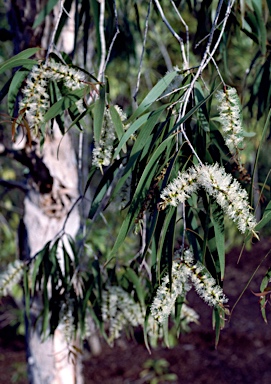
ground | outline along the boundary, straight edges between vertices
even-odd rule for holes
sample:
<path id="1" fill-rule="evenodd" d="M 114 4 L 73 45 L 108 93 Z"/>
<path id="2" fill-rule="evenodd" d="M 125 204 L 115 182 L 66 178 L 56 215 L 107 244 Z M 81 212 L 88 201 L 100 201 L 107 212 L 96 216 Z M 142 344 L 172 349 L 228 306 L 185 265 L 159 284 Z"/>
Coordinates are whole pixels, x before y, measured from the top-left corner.
<path id="1" fill-rule="evenodd" d="M 223 384 L 271 384 L 271 330 L 270 325 L 264 322 L 260 312 L 259 299 L 252 292 L 258 292 L 261 279 L 267 267 L 271 265 L 271 255 L 260 267 L 249 286 L 233 311 L 230 318 L 221 334 L 217 350 L 215 346 L 215 335 L 212 329 L 211 309 L 207 306 L 193 293 L 189 297 L 190 301 L 200 314 L 200 325 L 194 324 L 191 328 L 191 333 L 181 335 L 178 345 L 171 349 L 161 346 L 149 354 L 139 337 L 135 340 L 119 339 L 112 350 L 103 342 L 103 351 L 100 356 L 94 357 L 88 352 L 84 359 L 85 384 L 142 384 L 151 382 L 146 377 L 151 378 L 153 373 L 150 369 L 143 374 L 144 369 L 143 365 L 148 359 L 152 359 L 153 364 L 165 359 L 169 364 L 166 369 L 168 373 L 174 373 L 177 377 L 172 381 L 167 381 L 164 376 L 159 383 L 210 384 L 218 383 Z M 229 307 L 232 308 L 249 279 L 264 257 L 271 249 L 271 239 L 266 239 L 252 246 L 251 251 L 244 251 L 241 260 L 237 265 L 240 250 L 235 249 L 228 254 L 226 268 L 226 279 L 224 285 L 225 292 L 229 298 Z M 0 382 L 7 384 L 11 383 L 26 384 L 25 364 L 23 339 L 7 333 L 6 329 L 1 331 L 0 348 Z M 271 312 L 271 307 L 266 310 Z"/>

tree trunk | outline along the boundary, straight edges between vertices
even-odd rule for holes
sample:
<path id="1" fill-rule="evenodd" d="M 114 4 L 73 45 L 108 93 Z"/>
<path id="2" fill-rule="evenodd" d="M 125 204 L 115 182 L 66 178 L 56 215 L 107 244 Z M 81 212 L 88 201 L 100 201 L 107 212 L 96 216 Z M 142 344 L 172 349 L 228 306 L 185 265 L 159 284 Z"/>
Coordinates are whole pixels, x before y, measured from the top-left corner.
<path id="1" fill-rule="evenodd" d="M 33 256 L 44 247 L 47 242 L 53 239 L 63 230 L 65 225 L 65 236 L 69 235 L 74 238 L 79 228 L 80 222 L 78 208 L 73 206 L 78 196 L 77 186 L 78 182 L 77 168 L 75 155 L 69 135 L 62 136 L 55 126 L 53 136 L 47 138 L 44 145 L 42 161 L 48 169 L 53 179 L 52 192 L 43 194 L 33 189 L 25 198 L 24 222 L 30 251 L 30 256 Z M 79 361 L 75 365 L 69 360 L 67 344 L 60 326 L 56 331 L 53 338 L 49 338 L 42 342 L 40 336 L 40 328 L 38 324 L 34 329 L 31 324 L 27 328 L 27 357 L 29 378 L 31 383 L 78 384 L 83 382 L 81 376 L 78 371 Z M 34 323 L 41 310 L 41 304 L 38 299 L 33 304 L 31 313 Z M 61 249 L 58 254 L 61 259 Z M 62 238 L 65 243 L 65 237 Z"/>
<path id="2" fill-rule="evenodd" d="M 33 149 L 26 148 L 25 151 L 31 160 L 33 167 L 37 172 L 32 178 L 31 191 L 25 196 L 23 224 L 24 239 L 19 242 L 24 245 L 23 255 L 29 257 L 33 256 L 44 247 L 47 242 L 54 239 L 63 229 L 65 223 L 65 234 L 74 238 L 79 229 L 80 221 L 78 209 L 74 204 L 78 196 L 78 173 L 75 153 L 68 133 L 63 137 L 55 123 L 52 135 L 47 136 L 42 152 L 38 145 Z M 41 303 L 38 298 L 31 306 L 31 322 L 26 324 L 27 358 L 29 380 L 31 384 L 79 384 L 83 383 L 80 361 L 73 362 L 69 359 L 67 345 L 61 327 L 56 330 L 54 337 L 42 341 L 40 334 L 40 324 L 36 320 L 41 308 Z M 40 46 L 47 49 L 58 10 L 58 5 L 53 13 L 46 18 L 46 22 L 33 32 L 32 27 L 35 17 L 47 1 L 25 0 L 9 0 L 7 4 L 9 21 L 13 34 L 14 50 L 15 54 L 29 47 Z M 65 36 L 65 45 L 73 46 L 73 23 L 71 20 L 68 26 L 69 32 Z M 61 250 L 59 250 L 59 255 L 61 259 Z"/>

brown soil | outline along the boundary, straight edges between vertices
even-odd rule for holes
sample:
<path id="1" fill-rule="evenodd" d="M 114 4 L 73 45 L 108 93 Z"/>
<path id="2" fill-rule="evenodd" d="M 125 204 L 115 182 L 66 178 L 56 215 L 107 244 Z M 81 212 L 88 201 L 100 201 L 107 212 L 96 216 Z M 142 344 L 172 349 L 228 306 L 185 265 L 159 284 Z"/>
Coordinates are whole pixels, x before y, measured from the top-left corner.
<path id="1" fill-rule="evenodd" d="M 251 291 L 258 292 L 261 278 L 271 264 L 271 260 L 269 256 L 264 264 L 260 267 L 248 288 L 240 300 L 221 334 L 218 348 L 214 349 L 215 336 L 211 323 L 211 310 L 193 292 L 189 297 L 190 304 L 199 311 L 201 324 L 191 326 L 192 332 L 181 336 L 178 345 L 171 349 L 161 346 L 153 351 L 150 356 L 141 339 L 129 341 L 125 339 L 118 340 L 112 350 L 104 342 L 101 356 L 94 357 L 89 353 L 84 360 L 85 384 L 141 384 L 150 382 L 140 378 L 144 362 L 149 359 L 157 360 L 162 358 L 167 360 L 169 364 L 168 371 L 177 375 L 178 379 L 173 383 L 196 384 L 227 384 L 271 384 L 271 329 L 269 324 L 265 324 L 261 316 L 258 299 Z M 262 259 L 271 248 L 271 240 L 266 239 L 253 246 L 250 252 L 244 251 L 240 264 L 236 265 L 240 251 L 234 250 L 227 256 L 226 279 L 224 286 L 225 292 L 229 298 L 229 304 L 231 308 Z M 24 347 L 22 339 L 2 331 L 0 342 L 0 383 L 10 384 L 8 383 L 27 384 L 25 371 L 24 354 Z M 159 383 L 163 384 L 169 382 L 163 379 Z M 267 307 L 267 312 L 271 310 Z"/>

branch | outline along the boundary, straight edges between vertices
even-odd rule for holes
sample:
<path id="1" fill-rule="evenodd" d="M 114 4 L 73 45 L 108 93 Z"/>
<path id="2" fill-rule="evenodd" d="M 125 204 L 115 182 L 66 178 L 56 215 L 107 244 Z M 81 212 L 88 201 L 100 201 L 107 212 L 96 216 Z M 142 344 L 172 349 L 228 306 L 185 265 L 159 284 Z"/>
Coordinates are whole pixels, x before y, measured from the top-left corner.
<path id="1" fill-rule="evenodd" d="M 162 19 L 165 24 L 174 37 L 176 38 L 180 45 L 181 50 L 184 63 L 184 68 L 187 69 L 188 67 L 188 62 L 186 56 L 183 40 L 174 30 L 171 26 L 166 17 L 160 4 L 158 0 L 154 0 Z M 181 18 L 182 22 L 186 25 L 183 20 L 182 18 Z M 178 11 L 178 16 L 181 17 L 181 15 L 180 15 Z M 176 11 L 176 6 L 175 9 Z"/>
<path id="2" fill-rule="evenodd" d="M 188 103 L 195 84 L 198 79 L 201 75 L 203 71 L 212 59 L 218 47 L 223 35 L 225 28 L 227 22 L 233 5 L 235 0 L 228 1 L 228 3 L 225 15 L 220 33 L 212 51 L 210 52 L 211 45 L 213 40 L 214 31 L 216 30 L 218 20 L 223 2 L 225 0 L 220 0 L 218 5 L 215 19 L 212 26 L 207 45 L 202 60 L 198 69 L 184 97 L 176 123 L 177 123 L 185 116 Z M 182 136 L 184 136 L 193 153 L 201 164 L 202 163 L 195 151 L 185 132 L 184 125 L 182 122 L 181 127 Z"/>
<path id="3" fill-rule="evenodd" d="M 106 46 L 104 28 L 104 24 L 105 4 L 105 0 L 98 0 L 98 1 L 100 4 L 100 8 L 99 27 L 100 40 L 101 48 L 101 56 L 99 69 L 98 74 L 98 81 L 102 81 L 104 76 L 104 72 L 103 72 L 105 64 L 106 54 Z"/>
<path id="4" fill-rule="evenodd" d="M 144 36 L 142 50 L 140 60 L 139 69 L 137 77 L 137 80 L 136 89 L 133 96 L 135 103 L 136 101 L 136 99 L 139 88 L 140 82 L 141 73 L 143 60 L 145 49 L 147 35 L 148 29 L 148 22 L 151 9 L 152 0 L 150 0 L 147 13 L 145 24 Z"/>
<path id="5" fill-rule="evenodd" d="M 55 37 L 60 21 L 63 13 L 64 11 L 69 17 L 69 15 L 65 9 L 64 6 L 64 1 L 62 0 L 59 1 L 60 6 L 60 10 L 55 24 L 54 28 L 52 32 L 50 41 L 46 56 L 45 63 L 46 65 L 49 59 L 49 56 L 53 49 Z"/>
<path id="6" fill-rule="evenodd" d="M 184 65 L 184 69 L 188 69 L 189 67 L 189 30 L 188 26 L 182 17 L 177 8 L 176 5 L 173 0 L 170 0 L 172 5 L 174 9 L 184 26 L 186 31 L 186 43 L 187 47 L 186 56 L 185 55 L 183 43 L 181 46 L 181 49 L 183 49 L 182 54 L 183 52 Z"/>
<path id="7" fill-rule="evenodd" d="M 10 180 L 8 180 L 0 179 L 0 185 L 4 187 L 9 189 L 13 189 L 16 188 L 21 190 L 26 193 L 29 192 L 30 188 L 26 184 Z"/>
<path id="8" fill-rule="evenodd" d="M 118 21 L 118 17 L 116 5 L 115 0 L 113 0 L 114 10 L 114 14 L 116 26 L 116 31 L 110 44 L 107 55 L 104 66 L 103 70 L 103 74 L 104 74 L 109 61 L 114 44 L 118 34 L 120 33 Z"/>

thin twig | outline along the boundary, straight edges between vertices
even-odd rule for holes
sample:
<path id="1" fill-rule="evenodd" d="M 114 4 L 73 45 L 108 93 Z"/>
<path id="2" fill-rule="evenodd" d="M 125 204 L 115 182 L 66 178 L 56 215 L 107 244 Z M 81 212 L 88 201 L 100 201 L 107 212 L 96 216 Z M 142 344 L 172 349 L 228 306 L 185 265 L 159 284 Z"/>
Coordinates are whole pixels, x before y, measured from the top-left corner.
<path id="1" fill-rule="evenodd" d="M 194 49 L 197 49 L 201 43 L 202 43 L 206 40 L 207 40 L 210 35 L 210 33 L 208 34 L 203 38 L 195 45 Z M 224 20 L 223 20 L 218 24 L 216 25 L 215 30 L 217 29 L 223 24 Z"/>
<path id="2" fill-rule="evenodd" d="M 152 2 L 152 0 L 150 0 L 147 13 L 145 24 L 144 36 L 142 50 L 140 60 L 139 69 L 138 73 L 137 78 L 136 88 L 133 97 L 133 98 L 136 103 L 136 98 L 139 90 L 141 73 L 142 69 L 143 60 L 145 49 L 146 42 L 148 30 L 148 25 L 151 8 Z"/>
<path id="3" fill-rule="evenodd" d="M 203 58 L 197 71 L 194 77 L 191 82 L 189 87 L 184 97 L 183 103 L 180 109 L 179 115 L 176 122 L 177 123 L 185 116 L 188 103 L 195 84 L 198 79 L 201 75 L 203 71 L 211 60 L 214 54 L 217 49 L 223 35 L 227 21 L 231 11 L 234 1 L 229 1 L 227 7 L 225 15 L 220 33 L 214 47 L 210 53 L 210 50 L 214 33 L 220 13 L 223 1 L 224 0 L 220 0 L 217 9 L 216 15 L 210 34 L 206 49 L 204 53 Z M 180 128 L 182 133 L 190 147 L 193 153 L 200 162 L 202 165 L 202 163 L 187 136 L 184 128 L 184 124 L 182 123 Z"/>
<path id="4" fill-rule="evenodd" d="M 63 13 L 64 12 L 69 16 L 68 12 L 65 10 L 64 5 L 64 0 L 60 0 L 59 2 L 60 8 L 58 16 L 53 30 L 51 36 L 51 38 L 47 52 L 45 62 L 45 66 L 48 62 L 50 53 L 53 51 L 54 42 L 56 33 Z"/>
<path id="5" fill-rule="evenodd" d="M 116 26 L 116 30 L 112 40 L 109 47 L 107 55 L 104 66 L 103 70 L 103 74 L 104 74 L 109 61 L 114 44 L 117 37 L 120 32 L 119 28 L 118 19 L 118 15 L 117 11 L 116 4 L 115 0 L 113 0 L 114 12 L 115 22 Z"/>
<path id="6" fill-rule="evenodd" d="M 16 188 L 21 190 L 25 193 L 29 192 L 30 191 L 30 187 L 27 185 L 23 183 L 10 180 L 8 180 L 0 179 L 0 185 L 8 189 L 12 189 Z"/>
<path id="7" fill-rule="evenodd" d="M 99 27 L 100 41 L 101 49 L 101 53 L 100 64 L 98 74 L 98 81 L 102 81 L 104 77 L 104 70 L 106 55 L 106 46 L 105 37 L 104 26 L 105 6 L 105 0 L 98 0 L 100 4 L 100 8 Z"/>
<path id="8" fill-rule="evenodd" d="M 78 178 L 79 178 L 78 182 L 80 193 L 81 195 L 82 191 L 83 175 L 83 166 L 82 168 L 83 160 L 83 150 L 84 132 L 82 131 L 81 130 L 79 134 L 78 149 Z"/>
<path id="9" fill-rule="evenodd" d="M 174 9 L 184 26 L 186 31 L 186 55 L 183 55 L 184 65 L 184 69 L 188 69 L 189 67 L 189 30 L 188 26 L 182 17 L 176 6 L 176 5 L 173 0 L 171 0 L 171 3 Z"/>
<path id="10" fill-rule="evenodd" d="M 212 57 L 211 59 L 215 67 L 220 78 L 222 83 L 223 83 L 223 86 L 226 86 L 226 84 L 219 69 L 217 64 L 214 58 Z"/>
<path id="11" fill-rule="evenodd" d="M 184 63 L 184 68 L 188 68 L 188 64 L 185 51 L 183 39 L 176 33 L 168 21 L 158 0 L 154 0 L 155 3 L 157 7 L 163 21 L 171 33 L 177 40 L 179 42 L 183 59 Z"/>

